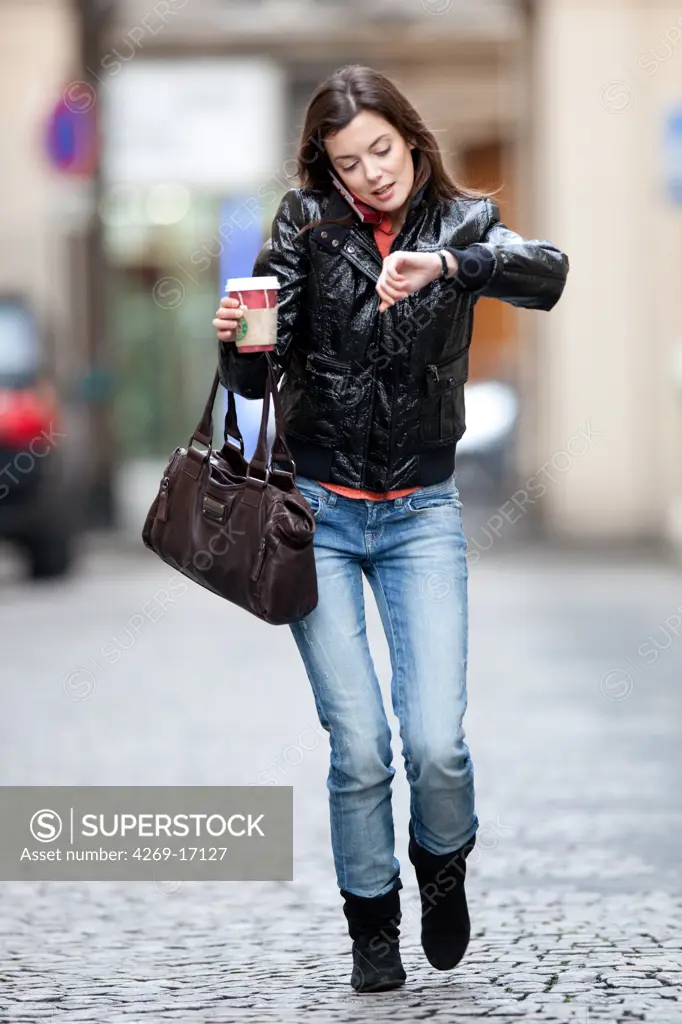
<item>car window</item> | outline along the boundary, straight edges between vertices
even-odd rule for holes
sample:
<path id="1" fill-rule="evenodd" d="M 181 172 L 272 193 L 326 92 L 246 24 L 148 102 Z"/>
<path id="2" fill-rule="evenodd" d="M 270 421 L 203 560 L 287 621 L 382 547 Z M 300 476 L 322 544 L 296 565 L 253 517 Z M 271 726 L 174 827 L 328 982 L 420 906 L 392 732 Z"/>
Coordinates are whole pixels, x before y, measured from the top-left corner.
<path id="1" fill-rule="evenodd" d="M 19 303 L 15 302 L 0 301 L 0 381 L 9 381 L 31 377 L 38 371 L 40 363 L 40 347 L 34 319 L 30 312 Z"/>

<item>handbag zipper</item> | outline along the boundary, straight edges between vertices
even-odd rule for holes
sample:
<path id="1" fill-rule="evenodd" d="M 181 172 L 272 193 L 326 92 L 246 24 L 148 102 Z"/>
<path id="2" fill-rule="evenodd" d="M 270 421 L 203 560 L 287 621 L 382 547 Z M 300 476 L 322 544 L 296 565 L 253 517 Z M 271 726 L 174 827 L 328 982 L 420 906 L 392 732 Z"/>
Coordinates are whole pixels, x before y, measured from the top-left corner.
<path id="1" fill-rule="evenodd" d="M 180 449 L 176 448 L 166 469 L 160 485 L 159 502 L 157 508 L 157 512 L 156 519 L 162 521 L 167 521 L 168 515 L 168 510 L 169 492 L 171 479 L 169 474 L 177 461 Z"/>
<path id="2" fill-rule="evenodd" d="M 266 543 L 265 538 L 261 538 L 255 567 L 252 573 L 251 578 L 253 582 L 257 582 L 260 576 L 264 563 L 266 548 Z"/>
<path id="3" fill-rule="evenodd" d="M 168 498 L 170 479 L 168 476 L 164 476 L 161 481 L 159 501 L 157 511 L 157 519 L 164 522 L 167 520 Z"/>

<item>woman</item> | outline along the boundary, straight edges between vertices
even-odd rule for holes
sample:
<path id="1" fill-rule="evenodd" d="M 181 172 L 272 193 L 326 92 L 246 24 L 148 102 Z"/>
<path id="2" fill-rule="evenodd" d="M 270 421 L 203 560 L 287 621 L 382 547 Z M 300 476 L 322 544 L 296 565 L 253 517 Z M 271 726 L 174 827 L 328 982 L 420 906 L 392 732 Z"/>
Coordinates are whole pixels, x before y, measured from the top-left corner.
<path id="1" fill-rule="evenodd" d="M 477 834 L 472 767 L 462 725 L 466 704 L 467 630 L 467 562 L 454 469 L 455 445 L 465 429 L 463 393 L 475 302 L 483 294 L 526 308 L 551 310 L 562 293 L 568 269 L 568 258 L 548 241 L 527 241 L 500 223 L 497 204 L 452 182 L 445 171 L 435 138 L 391 81 L 370 67 L 350 66 L 339 70 L 312 95 L 297 158 L 301 187 L 288 190 L 278 208 L 269 238 L 256 260 L 253 275 L 277 275 L 280 282 L 277 344 L 273 355 L 279 374 L 287 373 L 281 389 L 287 440 L 297 467 L 296 483 L 314 510 L 319 603 L 312 613 L 290 626 L 309 678 L 320 722 L 330 735 L 329 793 L 332 849 L 353 951 L 352 987 L 360 993 L 390 989 L 406 981 L 398 946 L 400 865 L 394 854 L 391 736 L 366 636 L 362 574 L 367 577 L 377 602 L 391 654 L 393 707 L 400 724 L 403 757 L 411 794 L 408 855 L 416 870 L 422 905 L 422 945 L 429 962 L 440 971 L 454 967 L 465 953 L 471 931 L 464 888 L 465 861 Z M 235 299 L 223 298 L 216 320 L 222 384 L 247 397 L 262 397 L 265 383 L 265 355 L 238 353 L 233 343 L 241 312 Z"/>

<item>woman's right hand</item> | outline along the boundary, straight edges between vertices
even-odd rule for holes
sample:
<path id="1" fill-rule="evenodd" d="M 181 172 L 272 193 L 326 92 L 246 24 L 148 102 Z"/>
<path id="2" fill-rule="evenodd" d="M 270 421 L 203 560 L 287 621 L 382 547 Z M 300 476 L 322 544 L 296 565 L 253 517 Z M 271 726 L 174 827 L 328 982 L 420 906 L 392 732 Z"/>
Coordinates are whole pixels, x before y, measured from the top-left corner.
<path id="1" fill-rule="evenodd" d="M 242 308 L 238 299 L 230 296 L 225 296 L 221 299 L 220 306 L 216 312 L 216 319 L 213 320 L 212 324 L 216 329 L 218 339 L 223 342 L 234 342 L 236 329 L 243 317 Z"/>

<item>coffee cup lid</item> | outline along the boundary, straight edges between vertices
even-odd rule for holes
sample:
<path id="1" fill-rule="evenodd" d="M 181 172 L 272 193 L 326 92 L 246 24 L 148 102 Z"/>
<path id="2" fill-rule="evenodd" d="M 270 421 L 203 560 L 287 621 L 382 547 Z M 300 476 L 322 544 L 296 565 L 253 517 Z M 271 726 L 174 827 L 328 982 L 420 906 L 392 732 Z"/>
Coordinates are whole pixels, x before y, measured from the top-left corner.
<path id="1" fill-rule="evenodd" d="M 242 291 L 257 290 L 271 290 L 279 288 L 279 282 L 277 277 L 273 276 L 270 277 L 263 276 L 259 277 L 228 278 L 226 285 L 226 292 L 234 291 L 238 290 Z"/>

